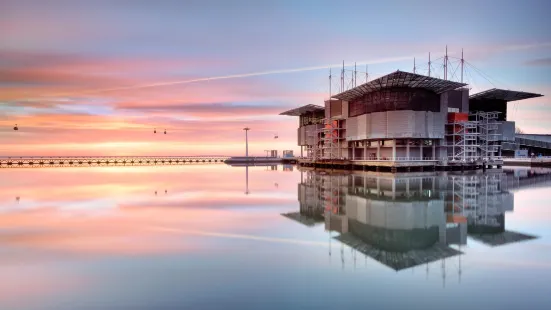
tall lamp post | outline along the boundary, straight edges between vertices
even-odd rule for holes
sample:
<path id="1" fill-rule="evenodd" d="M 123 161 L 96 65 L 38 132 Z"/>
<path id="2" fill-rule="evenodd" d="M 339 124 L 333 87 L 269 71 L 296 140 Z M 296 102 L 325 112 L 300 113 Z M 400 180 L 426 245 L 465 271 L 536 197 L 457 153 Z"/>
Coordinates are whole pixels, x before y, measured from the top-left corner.
<path id="1" fill-rule="evenodd" d="M 251 129 L 247 127 L 243 129 L 245 131 L 246 135 L 246 157 L 248 157 L 248 131 Z"/>

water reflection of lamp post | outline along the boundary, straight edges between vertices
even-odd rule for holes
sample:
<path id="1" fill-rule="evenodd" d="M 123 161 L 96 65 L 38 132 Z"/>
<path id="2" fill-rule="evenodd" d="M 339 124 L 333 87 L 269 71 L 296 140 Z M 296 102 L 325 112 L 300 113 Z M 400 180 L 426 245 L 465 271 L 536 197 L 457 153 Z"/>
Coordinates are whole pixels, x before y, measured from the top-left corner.
<path id="1" fill-rule="evenodd" d="M 248 157 L 248 131 L 251 129 L 247 127 L 243 129 L 245 131 L 246 135 L 246 157 Z"/>
<path id="2" fill-rule="evenodd" d="M 246 165 L 246 189 L 245 193 L 247 196 L 250 192 L 248 186 L 248 165 Z"/>

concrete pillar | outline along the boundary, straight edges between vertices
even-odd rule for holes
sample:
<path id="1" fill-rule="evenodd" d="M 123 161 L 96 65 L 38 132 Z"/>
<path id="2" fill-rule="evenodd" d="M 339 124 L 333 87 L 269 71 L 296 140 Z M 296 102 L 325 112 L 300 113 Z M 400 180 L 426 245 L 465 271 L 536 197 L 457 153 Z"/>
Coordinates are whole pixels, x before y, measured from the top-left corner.
<path id="1" fill-rule="evenodd" d="M 396 198 L 396 179 L 393 179 L 392 182 L 392 199 L 395 200 Z"/>
<path id="2" fill-rule="evenodd" d="M 423 146 L 424 140 L 422 139 L 419 140 L 420 144 L 419 148 L 420 150 L 420 157 L 422 160 L 423 156 Z"/>
<path id="3" fill-rule="evenodd" d="M 409 160 L 410 154 L 410 147 L 409 143 L 410 141 L 408 138 L 406 141 L 406 156 Z"/>
<path id="4" fill-rule="evenodd" d="M 380 146 L 381 142 L 379 141 L 377 141 L 377 152 L 376 156 L 377 154 L 377 159 L 380 159 Z"/>
<path id="5" fill-rule="evenodd" d="M 368 156 L 367 151 L 367 149 L 368 141 L 364 141 L 364 148 L 363 159 L 366 160 Z"/>
<path id="6" fill-rule="evenodd" d="M 434 140 L 432 140 L 432 158 L 435 159 L 436 159 L 436 144 L 435 146 L 436 141 Z"/>
<path id="7" fill-rule="evenodd" d="M 396 160 L 396 144 L 397 140 L 395 139 L 393 139 L 392 154 L 393 160 Z"/>
<path id="8" fill-rule="evenodd" d="M 301 151 L 300 156 L 303 157 L 303 146 L 300 147 L 300 153 Z"/>
<path id="9" fill-rule="evenodd" d="M 352 160 L 355 160 L 355 143 L 357 142 L 352 142 Z"/>

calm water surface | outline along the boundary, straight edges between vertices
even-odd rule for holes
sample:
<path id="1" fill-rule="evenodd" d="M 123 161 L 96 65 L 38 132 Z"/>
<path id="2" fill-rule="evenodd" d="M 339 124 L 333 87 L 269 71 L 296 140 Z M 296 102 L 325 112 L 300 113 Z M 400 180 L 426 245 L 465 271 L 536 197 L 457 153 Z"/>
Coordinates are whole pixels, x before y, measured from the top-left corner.
<path id="1" fill-rule="evenodd" d="M 0 309 L 340 309 L 350 307 L 372 309 L 551 309 L 551 245 L 551 172 L 547 170 L 512 169 L 471 174 L 416 173 L 395 175 L 369 172 L 341 173 L 302 171 L 290 166 L 264 167 L 231 167 L 223 165 L 198 165 L 192 166 L 2 169 L 0 176 Z"/>

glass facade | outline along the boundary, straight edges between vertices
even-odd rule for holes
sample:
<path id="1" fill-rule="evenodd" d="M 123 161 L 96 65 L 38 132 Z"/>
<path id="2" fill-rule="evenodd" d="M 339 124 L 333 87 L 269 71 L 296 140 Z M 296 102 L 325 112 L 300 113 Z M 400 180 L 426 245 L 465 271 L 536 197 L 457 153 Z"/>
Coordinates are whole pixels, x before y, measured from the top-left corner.
<path id="1" fill-rule="evenodd" d="M 398 88 L 391 88 L 382 90 L 371 92 L 359 98 L 354 100 L 349 103 L 349 115 L 352 117 L 367 113 L 401 110 L 425 111 L 440 112 L 440 98 L 438 94 L 424 89 Z"/>

